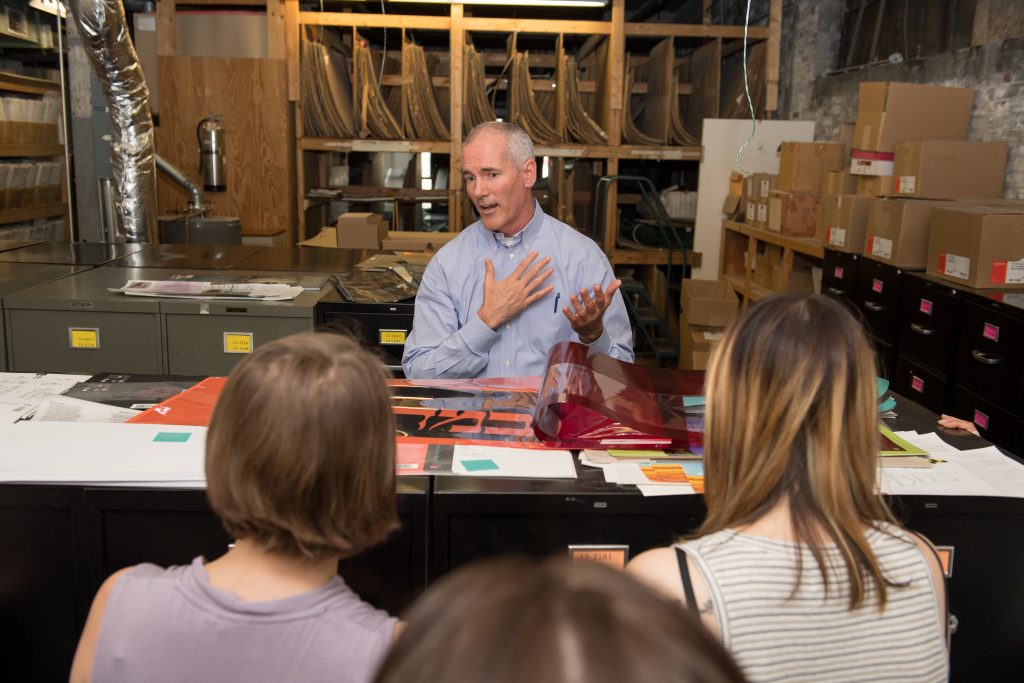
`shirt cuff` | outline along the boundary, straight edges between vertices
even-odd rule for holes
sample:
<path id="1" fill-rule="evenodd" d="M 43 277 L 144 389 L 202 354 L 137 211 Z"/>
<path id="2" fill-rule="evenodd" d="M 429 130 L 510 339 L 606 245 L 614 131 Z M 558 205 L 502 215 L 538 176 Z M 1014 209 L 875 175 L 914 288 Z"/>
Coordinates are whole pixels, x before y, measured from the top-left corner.
<path id="1" fill-rule="evenodd" d="M 470 350 L 479 355 L 486 355 L 490 348 L 498 339 L 500 335 L 497 331 L 493 330 L 485 323 L 481 320 L 478 314 L 473 314 L 470 318 L 465 326 L 462 327 L 459 332 L 465 344 Z"/>
<path id="2" fill-rule="evenodd" d="M 585 344 L 589 349 L 606 355 L 609 355 L 612 345 L 610 334 L 609 335 L 607 324 L 603 328 L 602 334 L 593 342 L 589 344 Z"/>

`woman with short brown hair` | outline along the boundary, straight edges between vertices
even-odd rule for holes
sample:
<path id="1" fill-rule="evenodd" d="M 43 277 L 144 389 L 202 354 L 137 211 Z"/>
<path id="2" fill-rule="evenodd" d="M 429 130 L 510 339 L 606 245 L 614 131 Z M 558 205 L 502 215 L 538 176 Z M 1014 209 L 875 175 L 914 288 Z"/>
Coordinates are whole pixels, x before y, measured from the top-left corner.
<path id="1" fill-rule="evenodd" d="M 700 612 L 752 680 L 820 681 L 855 680 L 942 681 L 948 676 L 943 577 L 933 548 L 927 541 L 899 527 L 876 489 L 879 441 L 874 353 L 860 325 L 839 303 L 818 295 L 784 295 L 761 300 L 735 321 L 713 353 L 706 379 L 705 452 L 705 497 L 708 513 L 694 540 L 640 554 L 627 569 Z"/>
<path id="2" fill-rule="evenodd" d="M 157 681 L 206 680 L 259 682 L 283 680 L 368 681 L 392 639 L 396 620 L 362 602 L 337 575 L 337 562 L 382 541 L 397 525 L 394 471 L 394 427 L 384 366 L 350 338 L 325 334 L 302 334 L 263 344 L 233 370 L 213 412 L 206 443 L 207 492 L 212 507 L 236 542 L 225 554 L 209 563 L 199 556 L 190 565 L 165 569 L 148 564 L 124 569 L 109 577 L 96 596 L 75 657 L 71 681 Z"/>

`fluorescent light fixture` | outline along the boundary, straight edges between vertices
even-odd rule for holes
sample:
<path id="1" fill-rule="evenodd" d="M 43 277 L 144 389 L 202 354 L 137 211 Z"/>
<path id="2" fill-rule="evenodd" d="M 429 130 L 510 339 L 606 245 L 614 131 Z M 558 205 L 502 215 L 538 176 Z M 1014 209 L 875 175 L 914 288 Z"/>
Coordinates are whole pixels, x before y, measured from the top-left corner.
<path id="1" fill-rule="evenodd" d="M 440 4 L 482 5 L 501 6 L 523 6 L 546 7 L 607 7 L 607 0 L 454 0 L 409 0 L 389 0 L 393 3 Z"/>
<path id="2" fill-rule="evenodd" d="M 31 0 L 29 3 L 29 7 L 52 15 L 58 15 L 62 18 L 66 18 L 66 7 L 57 0 Z"/>

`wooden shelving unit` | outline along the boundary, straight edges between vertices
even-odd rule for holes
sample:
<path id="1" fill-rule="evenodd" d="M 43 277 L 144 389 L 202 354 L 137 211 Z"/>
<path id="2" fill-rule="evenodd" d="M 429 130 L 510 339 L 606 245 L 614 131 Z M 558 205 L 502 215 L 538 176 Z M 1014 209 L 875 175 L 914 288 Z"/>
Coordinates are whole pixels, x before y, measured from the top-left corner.
<path id="1" fill-rule="evenodd" d="M 55 157 L 63 155 L 64 149 L 62 145 L 19 144 L 0 144 L 0 157 L 4 158 L 23 157 Z"/>
<path id="2" fill-rule="evenodd" d="M 60 216 L 64 215 L 66 211 L 66 204 L 55 204 L 53 205 L 20 209 L 12 209 L 0 211 L 0 225 L 4 225 L 14 223 L 44 218 Z"/>
<path id="3" fill-rule="evenodd" d="M 721 257 L 719 278 L 729 283 L 741 298 L 744 306 L 773 293 L 787 289 L 793 264 L 794 253 L 818 260 L 824 259 L 824 248 L 816 239 L 810 238 L 785 236 L 732 220 L 722 220 Z M 773 289 L 754 281 L 755 256 L 760 250 L 760 245 L 772 245 L 781 249 L 781 265 L 778 291 Z"/>

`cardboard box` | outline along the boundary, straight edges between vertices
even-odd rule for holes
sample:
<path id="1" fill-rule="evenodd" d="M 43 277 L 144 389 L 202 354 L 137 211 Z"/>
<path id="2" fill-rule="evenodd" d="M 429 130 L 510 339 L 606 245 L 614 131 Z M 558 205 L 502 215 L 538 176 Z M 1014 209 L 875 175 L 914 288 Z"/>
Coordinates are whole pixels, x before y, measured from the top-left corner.
<path id="1" fill-rule="evenodd" d="M 896 144 L 918 140 L 965 140 L 975 91 L 970 89 L 906 83 L 864 82 L 859 85 L 858 111 L 852 148 L 861 150 L 893 152 Z"/>
<path id="2" fill-rule="evenodd" d="M 874 201 L 869 213 L 864 255 L 902 268 L 913 269 L 924 269 L 927 263 L 928 243 L 932 213 L 935 208 L 951 206 L 950 202 L 942 201 L 883 198 Z"/>
<path id="3" fill-rule="evenodd" d="M 777 268 L 781 266 L 783 255 L 783 251 L 781 246 L 763 243 L 763 251 L 755 255 L 754 260 L 754 265 L 752 273 L 752 279 L 754 283 L 770 289 L 774 289 Z"/>
<path id="4" fill-rule="evenodd" d="M 768 230 L 777 233 L 790 236 L 813 236 L 816 230 L 817 212 L 820 196 L 816 193 L 799 193 L 774 190 L 769 201 L 769 219 Z"/>
<path id="5" fill-rule="evenodd" d="M 723 281 L 697 280 L 684 279 L 682 283 L 681 300 L 682 318 L 692 325 L 718 327 L 724 327 L 735 317 L 739 304 L 737 297 L 729 284 Z"/>
<path id="6" fill-rule="evenodd" d="M 932 216 L 932 228 L 927 250 L 927 273 L 963 285 L 978 288 L 1024 289 L 1024 208 L 951 205 L 945 208 L 936 208 Z"/>
<path id="7" fill-rule="evenodd" d="M 843 169 L 849 166 L 855 131 L 855 121 L 844 122 L 839 124 L 839 131 L 838 140 L 843 150 L 842 163 Z"/>
<path id="8" fill-rule="evenodd" d="M 380 249 L 383 241 L 388 235 L 387 224 L 381 216 L 372 213 L 354 212 L 348 212 L 339 217 L 336 224 L 336 232 L 337 248 L 351 248 Z"/>
<path id="9" fill-rule="evenodd" d="M 448 242 L 457 237 L 459 233 L 443 232 L 411 231 L 388 231 L 386 237 L 382 242 L 381 248 L 389 250 L 402 251 L 435 251 Z"/>
<path id="10" fill-rule="evenodd" d="M 823 217 L 821 231 L 816 235 L 825 247 L 835 251 L 850 253 L 864 253 L 866 239 L 868 218 L 871 207 L 876 200 L 872 197 L 844 194 L 827 196 L 822 199 L 822 211 Z"/>
<path id="11" fill-rule="evenodd" d="M 778 189 L 791 192 L 803 192 L 820 193 L 823 172 L 841 170 L 843 166 L 842 159 L 842 145 L 838 142 L 782 142 L 780 149 L 780 164 L 778 178 Z"/>
<path id="12" fill-rule="evenodd" d="M 700 370 L 706 370 L 712 350 L 722 337 L 724 329 L 720 328 L 690 325 L 685 319 L 681 319 L 679 327 L 680 348 L 679 369 Z"/>
<path id="13" fill-rule="evenodd" d="M 828 195 L 855 194 L 857 177 L 848 171 L 825 171 L 823 175 L 821 183 L 821 192 L 822 196 Z"/>
<path id="14" fill-rule="evenodd" d="M 893 176 L 857 176 L 856 185 L 856 194 L 862 196 L 881 197 L 893 194 Z"/>
<path id="15" fill-rule="evenodd" d="M 966 198 L 997 198 L 1002 197 L 1008 150 L 1006 142 L 987 142 L 930 140 L 902 143 L 896 146 L 893 190 L 896 195 L 920 198 L 943 199 Z"/>

